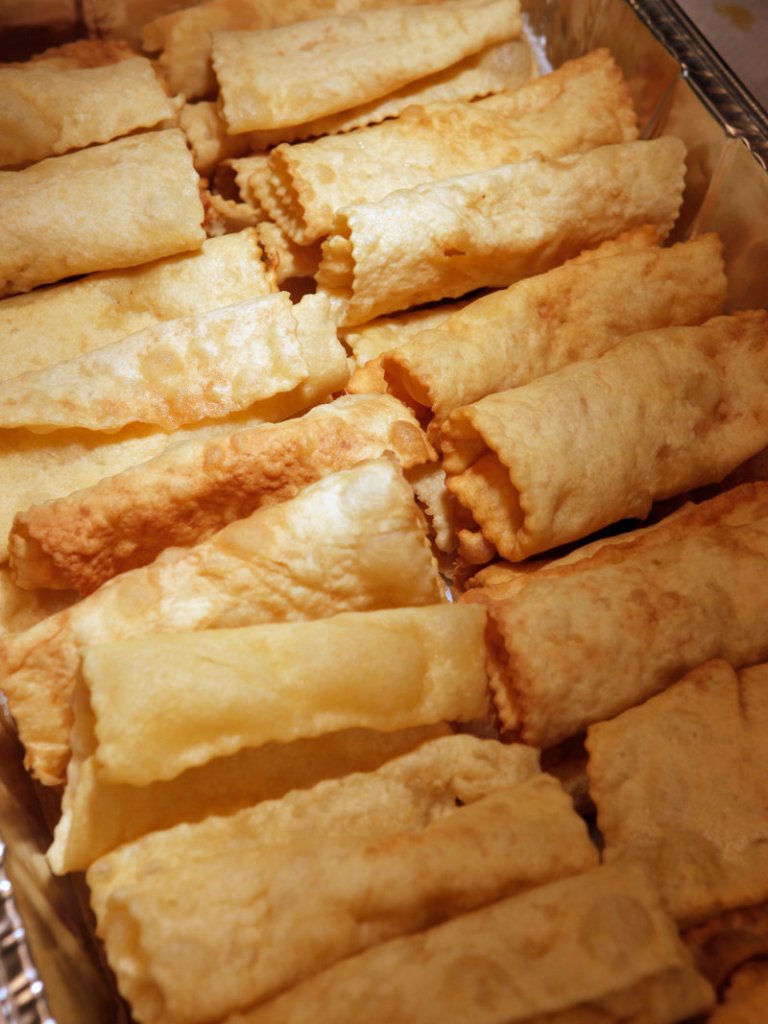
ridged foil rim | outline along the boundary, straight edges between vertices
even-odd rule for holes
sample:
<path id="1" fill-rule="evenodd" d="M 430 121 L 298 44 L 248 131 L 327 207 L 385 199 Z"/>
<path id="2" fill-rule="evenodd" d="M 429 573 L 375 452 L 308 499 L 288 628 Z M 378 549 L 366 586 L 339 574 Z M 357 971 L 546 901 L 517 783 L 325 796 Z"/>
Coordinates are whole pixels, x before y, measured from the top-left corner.
<path id="1" fill-rule="evenodd" d="M 48 1006 L 44 984 L 37 971 L 30 952 L 25 928 L 15 900 L 13 886 L 5 871 L 6 845 L 0 840 L 0 1014 L 7 1024 L 56 1024 Z"/>
<path id="2" fill-rule="evenodd" d="M 750 150 L 760 165 L 768 171 L 768 115 L 752 94 L 715 50 L 674 0 L 624 0 L 637 16 L 680 64 L 682 74 L 708 109 L 716 118 L 729 136 L 741 140 Z"/>

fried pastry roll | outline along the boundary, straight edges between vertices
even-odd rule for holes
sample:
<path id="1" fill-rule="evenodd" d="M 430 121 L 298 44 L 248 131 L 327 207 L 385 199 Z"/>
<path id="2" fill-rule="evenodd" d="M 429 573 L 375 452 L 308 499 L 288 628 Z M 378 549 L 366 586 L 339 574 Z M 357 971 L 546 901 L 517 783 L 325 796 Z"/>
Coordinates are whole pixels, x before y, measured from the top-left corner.
<path id="1" fill-rule="evenodd" d="M 403 345 L 415 335 L 440 325 L 454 312 L 463 307 L 466 303 L 456 302 L 416 310 L 392 317 L 382 317 L 356 328 L 341 332 L 342 341 L 351 351 L 356 368 L 347 385 L 347 391 L 354 394 L 361 394 L 387 391 L 379 357 L 385 352 Z"/>
<path id="2" fill-rule="evenodd" d="M 153 127 L 177 114 L 182 102 L 168 97 L 149 60 L 138 57 L 96 68 L 80 69 L 59 69 L 44 61 L 32 62 L 20 67 L 0 67 L 0 167 L 29 163 L 99 143 L 105 143 L 139 129 Z"/>
<path id="3" fill-rule="evenodd" d="M 58 874 L 87 869 L 94 860 L 151 832 L 168 829 L 185 822 L 199 822 L 213 815 L 227 816 L 266 800 L 275 800 L 296 789 L 308 789 L 325 779 L 339 778 L 354 772 L 368 772 L 434 738 L 452 734 L 449 725 L 440 723 L 387 733 L 364 729 L 350 729 L 286 743 L 268 743 L 256 748 L 246 748 L 231 756 L 217 758 L 168 780 L 141 786 L 106 783 L 100 777 L 92 753 L 92 741 L 78 741 L 82 714 L 77 694 L 75 698 L 75 725 L 72 738 L 73 747 L 62 804 L 62 811 L 47 858 L 53 869 Z"/>
<path id="4" fill-rule="evenodd" d="M 294 392 L 304 384 L 317 399 L 344 385 L 348 376 L 345 352 L 336 337 L 335 325 L 326 298 L 310 295 L 294 306 L 288 293 L 280 291 L 210 311 L 158 324 L 102 348 L 53 366 L 0 383 L 0 426 L 7 428 L 22 426 L 38 431 L 78 428 L 109 432 L 133 423 L 152 424 L 168 430 L 208 418 L 217 418 L 262 404 L 265 420 L 283 418 L 271 415 L 270 399 L 280 408 L 280 396 Z M 327 358 L 332 384 L 319 387 L 313 372 L 313 351 Z"/>
<path id="5" fill-rule="evenodd" d="M 151 884 L 151 871 L 146 870 L 154 863 L 176 864 L 196 873 L 225 848 L 282 857 L 287 849 L 297 853 L 302 847 L 313 848 L 321 838 L 334 844 L 344 840 L 372 841 L 384 835 L 418 831 L 439 818 L 454 812 L 458 803 L 469 805 L 493 791 L 539 775 L 539 752 L 530 747 L 482 740 L 468 735 L 451 735 L 426 743 L 369 773 L 358 773 L 322 782 L 312 789 L 289 791 L 282 799 L 268 801 L 226 817 L 213 816 L 202 822 L 149 834 L 132 843 L 120 847 L 94 864 L 87 878 L 95 914 L 102 919 L 112 892 L 139 882 Z"/>
<path id="6" fill-rule="evenodd" d="M 329 474 L 391 451 L 406 470 L 436 457 L 410 411 L 391 396 L 343 396 L 335 402 L 319 406 L 305 416 L 275 425 L 267 424 L 175 445 L 152 460 L 101 481 L 89 489 L 28 509 L 16 517 L 9 541 L 10 562 L 16 581 L 27 588 L 74 589 L 87 594 L 116 574 L 151 562 L 165 547 L 190 545 L 205 539 L 235 519 L 245 517 L 257 509 L 294 497 L 303 487 Z"/>
<path id="7" fill-rule="evenodd" d="M 151 634 L 84 648 L 81 669 L 94 715 L 96 769 L 104 781 L 140 785 L 173 778 L 187 769 L 252 746 L 316 736 L 346 728 L 368 728 L 387 732 L 442 721 L 471 721 L 486 716 L 486 694 L 483 634 L 485 616 L 484 608 L 447 603 L 433 606 L 344 613 L 315 621 L 274 623 L 161 635 Z M 144 750 L 140 760 L 135 756 L 137 742 Z"/>
<path id="8" fill-rule="evenodd" d="M 394 393 L 396 386 L 402 400 L 413 407 L 421 419 L 428 420 L 428 408 L 420 404 L 412 393 L 401 386 L 399 375 L 392 374 L 392 383 L 388 385 L 383 368 L 384 360 L 388 353 L 403 347 L 417 335 L 423 333 L 426 339 L 455 313 L 478 301 L 479 296 L 470 296 L 463 299 L 406 311 L 391 317 L 384 316 L 355 327 L 341 330 L 341 336 L 345 344 L 352 349 L 357 365 L 348 382 L 347 390 L 353 393 L 362 393 L 368 390 L 384 392 L 391 386 Z M 655 227 L 647 225 L 622 234 L 616 239 L 604 242 L 595 249 L 589 249 L 569 262 L 625 253 L 628 249 L 658 247 L 658 233 Z M 473 346 L 482 344 L 485 339 L 485 332 L 474 332 L 470 325 L 475 321 L 471 313 L 466 328 L 470 334 Z M 478 307 L 478 312 L 492 309 L 484 304 Z M 428 423 L 428 427 L 434 434 L 434 426 Z M 499 329 L 495 321 L 492 326 Z M 414 351 L 410 345 L 408 351 Z"/>
<path id="9" fill-rule="evenodd" d="M 311 279 L 316 272 L 320 262 L 321 253 L 319 244 L 300 246 L 294 243 L 279 226 L 269 221 L 261 221 L 256 229 L 270 271 L 280 285 L 289 280 L 299 278 Z"/>
<path id="10" fill-rule="evenodd" d="M 324 0 L 320 3 L 315 0 L 268 0 L 208 0 L 185 10 L 180 10 L 155 18 L 144 26 L 142 36 L 144 49 L 150 52 L 162 51 L 159 61 L 174 92 L 182 92 L 189 100 L 215 92 L 216 82 L 211 64 L 211 34 L 216 30 L 237 29 L 263 30 L 291 24 L 337 11 L 348 13 L 370 9 L 412 5 L 425 0 Z"/>
<path id="11" fill-rule="evenodd" d="M 213 32 L 212 59 L 220 89 L 221 111 L 231 134 L 294 125 L 337 112 L 383 96 L 411 82 L 444 69 L 488 46 L 520 35 L 522 25 L 518 0 L 446 0 L 438 5 L 419 5 L 326 16 L 270 30 Z M 299 53 L 311 53 L 311 60 L 297 61 Z"/>
<path id="12" fill-rule="evenodd" d="M 628 334 L 673 325 L 699 324 L 722 312 L 726 291 L 721 242 L 713 233 L 668 248 L 641 245 L 641 238 L 628 238 L 626 247 L 618 251 L 613 241 L 556 268 L 475 300 L 434 329 L 426 331 L 379 359 L 387 388 L 410 405 L 423 421 L 430 417 L 429 434 L 436 439 L 442 422 L 455 409 L 500 391 L 516 388 L 576 360 L 598 357 Z"/>
<path id="13" fill-rule="evenodd" d="M 308 244 L 332 232 L 336 210 L 354 203 L 379 201 L 395 190 L 412 188 L 427 181 L 449 178 L 524 160 L 536 154 L 548 159 L 610 143 L 633 141 L 637 136 L 635 115 L 624 78 L 607 50 L 599 50 L 572 62 L 516 91 L 471 103 L 409 107 L 400 118 L 342 135 L 327 136 L 310 143 L 278 147 L 268 155 L 269 175 L 252 180 L 251 189 L 265 211 L 299 244 Z"/>
<path id="14" fill-rule="evenodd" d="M 768 610 L 764 582 L 768 561 L 768 483 L 742 486 L 699 505 L 689 505 L 658 524 L 600 544 L 591 555 L 572 561 L 554 561 L 538 570 L 494 586 L 473 588 L 460 600 L 485 604 L 489 614 L 489 668 L 493 694 L 503 729 L 535 745 L 547 748 L 582 731 L 587 725 L 614 716 L 669 686 L 687 671 L 714 657 L 723 657 L 737 667 L 768 660 Z"/>
<path id="15" fill-rule="evenodd" d="M 58 281 L 72 275 L 127 267 L 198 248 L 204 240 L 203 210 L 198 191 L 198 179 L 182 132 L 175 128 L 135 135 L 59 157 L 49 158 L 20 171 L 0 171 L 0 203 L 4 212 L 4 244 L 0 259 L 0 296 L 31 290 L 38 285 Z"/>
<path id="16" fill-rule="evenodd" d="M 0 304 L 0 331 L 4 340 L 0 355 L 0 380 L 59 363 L 120 340 L 140 330 L 165 321 L 202 313 L 276 291 L 276 285 L 267 271 L 254 229 L 247 229 L 237 234 L 205 241 L 198 250 L 124 270 L 95 274 L 80 280 L 5 299 Z"/>
<path id="17" fill-rule="evenodd" d="M 202 101 L 197 103 L 185 104 L 179 113 L 179 125 L 187 139 L 193 155 L 194 166 L 200 175 L 207 176 L 224 160 L 243 156 L 250 151 L 251 147 L 247 135 L 232 136 L 227 133 L 226 125 L 220 116 L 217 104 L 211 101 Z"/>
<path id="18" fill-rule="evenodd" d="M 173 908 L 188 910 L 187 900 L 179 900 L 180 882 L 187 886 L 192 879 L 182 876 L 171 882 L 165 863 L 158 867 L 170 884 L 155 903 L 158 878 L 145 890 L 140 880 L 110 895 L 100 928 L 109 954 L 113 949 L 126 996 L 137 992 L 143 1010 L 151 1004 L 141 996 L 141 989 L 152 988 L 155 999 L 145 1021 L 202 1022 L 261 1002 L 318 972 L 385 940 L 420 931 L 499 899 L 595 867 L 597 853 L 563 789 L 550 777 L 539 775 L 505 788 L 495 788 L 481 798 L 438 817 L 417 831 L 385 832 L 373 840 L 355 837 L 335 843 L 324 838 L 308 850 L 305 839 L 297 850 L 284 850 L 282 864 L 270 864 L 270 853 L 211 862 L 196 882 L 230 922 L 235 918 L 242 940 L 235 958 L 225 953 L 204 912 L 186 917 L 187 957 L 171 957 L 170 931 L 176 916 Z M 217 966 L 201 1000 L 192 983 L 204 964 Z M 126 927 L 140 937 L 130 954 L 120 937 Z M 134 977 L 152 979 L 139 988 Z"/>
<path id="19" fill-rule="evenodd" d="M 489 46 L 440 71 L 410 83 L 382 97 L 326 117 L 296 125 L 250 132 L 246 135 L 254 149 L 261 150 L 283 143 L 346 132 L 397 117 L 413 104 L 453 103 L 467 101 L 505 91 L 515 90 L 537 75 L 535 57 L 525 39 L 520 38 Z"/>
<path id="20" fill-rule="evenodd" d="M 381 314 L 443 298 L 458 297 L 482 286 L 505 286 L 544 271 L 611 237 L 646 224 L 656 224 L 663 239 L 677 217 L 683 190 L 684 146 L 677 138 L 664 138 L 602 146 L 581 155 L 568 155 L 552 162 L 538 158 L 394 192 L 379 202 L 352 205 L 337 211 L 332 235 L 322 245 L 323 258 L 316 278 L 319 286 L 338 302 L 342 326 L 361 324 Z"/>
<path id="21" fill-rule="evenodd" d="M 138 426 L 129 427 L 115 434 L 105 434 L 82 430 L 67 430 L 38 435 L 24 429 L 0 430 L 0 477 L 4 485 L 0 489 L 0 562 L 8 558 L 8 538 L 15 514 L 32 506 L 93 485 L 105 477 L 111 476 L 151 459 L 173 445 L 192 440 L 213 438 L 219 434 L 264 423 L 258 405 L 254 412 L 237 413 L 217 421 L 206 421 L 170 432 Z"/>
<path id="22" fill-rule="evenodd" d="M 452 412 L 441 428 L 441 444 L 449 489 L 469 511 L 485 537 L 504 558 L 515 561 L 582 537 L 620 519 L 647 516 L 653 502 L 719 480 L 768 443 L 768 419 L 765 414 L 764 383 L 768 377 L 768 312 L 755 311 L 714 318 L 699 326 L 663 328 L 632 335 L 598 358 L 578 361 L 522 387 L 491 395 Z"/>
<path id="23" fill-rule="evenodd" d="M 446 487 L 444 471 L 439 463 L 430 463 L 416 467 L 409 471 L 407 476 L 417 498 L 423 508 L 431 529 L 435 546 L 440 552 L 451 553 L 456 550 L 459 525 L 456 504 Z"/>
<path id="24" fill-rule="evenodd" d="M 630 859 L 648 863 L 670 914 L 683 926 L 690 926 L 719 912 L 768 900 L 768 663 L 737 671 L 718 659 L 698 667 L 662 693 L 608 721 L 591 725 L 587 735 L 589 789 L 598 811 L 598 826 L 605 842 L 603 856 L 607 862 Z"/>
<path id="25" fill-rule="evenodd" d="M 188 550 L 170 552 L 151 565 L 121 574 L 75 605 L 23 633 L 0 638 L 0 678 L 25 745 L 29 769 L 45 784 L 62 783 L 69 753 L 70 701 L 83 647 L 143 634 L 238 626 L 252 623 L 317 618 L 343 611 L 433 604 L 443 597 L 443 588 L 425 534 L 425 525 L 402 473 L 394 461 L 382 458 L 331 475 L 311 485 L 290 501 L 254 512 L 249 518 L 235 521 L 208 540 Z"/>
<path id="26" fill-rule="evenodd" d="M 388 1024 L 393 1020 L 438 1024 L 453 1020 L 471 1024 L 495 1024 L 499 1021 L 555 1024 L 652 1021 L 656 1024 L 673 1024 L 712 1007 L 715 993 L 697 972 L 672 922 L 662 908 L 651 880 L 636 866 L 601 866 L 514 896 L 412 936 L 395 939 L 346 960 L 300 984 L 271 1002 L 228 1019 L 227 1024 L 321 1024 L 363 1018 L 370 1024 Z"/>

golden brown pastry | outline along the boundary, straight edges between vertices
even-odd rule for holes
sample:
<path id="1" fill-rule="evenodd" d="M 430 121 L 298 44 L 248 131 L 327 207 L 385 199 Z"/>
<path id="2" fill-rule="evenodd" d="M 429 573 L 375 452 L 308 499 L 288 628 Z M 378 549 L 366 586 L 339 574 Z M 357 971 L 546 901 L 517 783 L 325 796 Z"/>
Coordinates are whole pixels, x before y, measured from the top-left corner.
<path id="1" fill-rule="evenodd" d="M 465 306 L 466 302 L 453 302 L 434 305 L 389 317 L 382 317 L 341 333 L 342 340 L 351 351 L 356 369 L 351 376 L 346 389 L 349 393 L 361 394 L 387 391 L 380 358 L 386 352 L 401 346 L 417 334 L 441 325 L 452 313 Z"/>
<path id="2" fill-rule="evenodd" d="M 738 671 L 720 659 L 700 666 L 662 693 L 612 719 L 590 726 L 587 736 L 589 787 L 598 812 L 598 826 L 604 841 L 603 857 L 607 862 L 638 859 L 648 865 L 670 913 L 684 927 L 724 910 L 762 902 L 768 897 L 768 663 Z"/>
<path id="3" fill-rule="evenodd" d="M 764 408 L 764 382 L 768 377 L 768 311 L 750 311 L 712 319 L 699 326 L 661 328 L 628 336 L 600 357 L 577 361 L 523 386 L 495 394 L 453 411 L 443 425 L 440 439 L 449 490 L 469 512 L 485 538 L 505 558 L 516 561 L 582 537 L 622 518 L 646 518 L 653 502 L 717 481 L 768 443 L 768 423 Z"/>
<path id="4" fill-rule="evenodd" d="M 170 446 L 190 440 L 206 439 L 264 423 L 263 408 L 257 406 L 254 411 L 236 413 L 217 421 L 206 421 L 170 432 L 136 425 L 110 435 L 83 430 L 64 430 L 42 435 L 23 429 L 0 430 L 0 476 L 4 484 L 0 490 L 0 559 L 4 561 L 8 558 L 7 540 L 15 514 L 35 504 L 66 495 L 153 458 Z"/>
<path id="5" fill-rule="evenodd" d="M 138 50 L 141 45 L 142 29 L 150 20 L 154 21 L 166 14 L 193 6 L 196 0 L 85 0 L 83 10 L 86 26 L 90 35 L 94 35 L 106 40 L 126 40 Z"/>
<path id="6" fill-rule="evenodd" d="M 138 54 L 125 40 L 87 39 L 77 39 L 70 42 L 48 48 L 31 56 L 28 61 L 10 64 L 11 67 L 25 67 L 33 63 L 46 62 L 49 66 L 63 69 L 96 68 L 135 58 Z"/>
<path id="7" fill-rule="evenodd" d="M 344 961 L 306 981 L 271 1002 L 228 1019 L 228 1024 L 304 1024 L 363 1018 L 371 1024 L 418 1020 L 420 1024 L 522 1022 L 529 1024 L 623 1024 L 643 1020 L 671 1024 L 712 1007 L 712 988 L 695 970 L 675 928 L 660 905 L 652 882 L 635 866 L 604 866 L 536 888 L 412 936 L 392 940 Z"/>
<path id="8" fill-rule="evenodd" d="M 753 959 L 768 957 L 768 902 L 724 911 L 685 931 L 683 936 L 686 943 L 692 951 L 698 968 L 719 991 L 733 972 L 741 964 Z"/>
<path id="9" fill-rule="evenodd" d="M 598 357 L 628 334 L 675 324 L 698 324 L 722 312 L 726 291 L 721 242 L 713 233 L 663 249 L 649 243 L 656 237 L 652 230 L 629 233 L 624 248 L 611 241 L 541 275 L 524 279 L 506 289 L 479 298 L 435 328 L 429 330 L 378 359 L 388 389 L 408 403 L 423 420 L 433 416 L 428 428 L 433 439 L 450 412 L 490 394 L 520 386 L 576 360 Z"/>
<path id="10" fill-rule="evenodd" d="M 268 214 L 299 244 L 308 244 L 332 232 L 335 211 L 352 203 L 377 202 L 394 190 L 412 188 L 427 181 L 453 177 L 527 159 L 535 154 L 550 158 L 611 143 L 631 141 L 637 137 L 636 118 L 623 76 L 607 50 L 600 50 L 563 65 L 560 69 L 515 91 L 472 102 L 409 107 L 399 118 L 346 134 L 327 136 L 310 143 L 276 147 L 268 156 L 269 174 L 250 179 L 250 190 Z"/>
<path id="11" fill-rule="evenodd" d="M 715 1008 L 708 1020 L 708 1024 L 763 1024 L 768 1003 L 768 967 L 764 960 L 756 960 L 740 967 L 733 975 L 724 997 L 724 1001 Z"/>
<path id="12" fill-rule="evenodd" d="M 610 718 L 667 687 L 687 671 L 712 658 L 723 657 L 738 667 L 768 659 L 768 634 L 764 580 L 768 558 L 768 484 L 753 484 L 738 488 L 699 505 L 689 505 L 653 527 L 623 535 L 617 543 L 602 543 L 591 555 L 572 561 L 555 562 L 501 585 L 471 589 L 460 600 L 485 604 L 489 614 L 489 668 L 496 707 L 503 727 L 533 745 L 548 747 L 582 731 L 589 724 Z"/>
<path id="13" fill-rule="evenodd" d="M 504 897 L 594 867 L 598 855 L 564 791 L 553 779 L 539 775 L 503 789 L 494 787 L 488 794 L 413 831 L 384 832 L 372 840 L 367 837 L 318 842 L 309 850 L 304 836 L 297 848 L 286 848 L 276 865 L 268 847 L 262 854 L 228 851 L 198 871 L 171 877 L 168 862 L 157 865 L 165 883 L 161 892 L 154 877 L 146 887 L 140 879 L 111 894 L 100 926 L 126 992 L 135 993 L 146 1021 L 204 1021 L 260 1002 L 337 962 L 394 937 L 420 931 Z M 209 899 L 240 936 L 237 955 L 223 954 L 222 944 L 202 906 L 197 913 L 177 896 L 191 885 Z M 184 914 L 187 941 L 183 955 L 169 939 Z M 121 944 L 120 933 L 127 927 L 142 937 L 130 952 Z M 155 991 L 154 1005 L 142 996 L 136 978 Z M 206 967 L 208 982 L 203 996 L 194 981 Z"/>
<path id="14" fill-rule="evenodd" d="M 551 161 L 538 158 L 394 192 L 379 202 L 351 205 L 337 211 L 332 235 L 322 244 L 323 257 L 316 277 L 319 287 L 336 301 L 342 326 L 364 323 L 378 315 L 443 298 L 458 297 L 480 287 L 503 286 L 544 271 L 621 232 L 647 224 L 656 224 L 663 239 L 676 219 L 683 190 L 684 146 L 677 138 L 664 138 L 602 146 L 581 155 L 570 155 Z"/>
<path id="15" fill-rule="evenodd" d="M 70 701 L 83 646 L 151 633 L 231 627 L 260 622 L 311 619 L 350 610 L 431 604 L 442 599 L 443 591 L 412 493 L 395 462 L 382 458 L 330 476 L 310 486 L 292 500 L 256 512 L 247 519 L 231 523 L 211 539 L 186 551 L 171 551 L 151 565 L 119 575 L 82 601 L 23 633 L 0 638 L 0 676 L 26 750 L 26 764 L 46 784 L 62 783 L 69 753 Z"/>
<path id="16" fill-rule="evenodd" d="M 75 601 L 77 595 L 68 591 L 30 591 L 19 588 L 13 581 L 8 567 L 4 566 L 0 568 L 0 635 L 8 632 L 12 633 L 24 631 L 43 619 L 67 607 Z"/>
<path id="17" fill-rule="evenodd" d="M 74 589 L 87 594 L 116 574 L 151 562 L 165 547 L 196 544 L 234 520 L 251 514 L 255 509 L 287 500 L 318 478 L 391 451 L 406 470 L 436 457 L 411 413 L 392 396 L 343 396 L 335 402 L 319 406 L 302 418 L 291 419 L 277 425 L 265 424 L 171 446 L 152 460 L 102 480 L 86 490 L 30 508 L 17 515 L 8 541 L 11 566 L 16 581 L 26 588 Z"/>

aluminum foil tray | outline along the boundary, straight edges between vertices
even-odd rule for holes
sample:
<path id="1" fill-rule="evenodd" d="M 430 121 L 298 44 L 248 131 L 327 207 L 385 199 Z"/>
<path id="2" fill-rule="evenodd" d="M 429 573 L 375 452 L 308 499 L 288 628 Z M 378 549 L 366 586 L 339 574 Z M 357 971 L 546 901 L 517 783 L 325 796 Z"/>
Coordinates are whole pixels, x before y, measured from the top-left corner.
<path id="1" fill-rule="evenodd" d="M 531 37 L 544 66 L 554 66 L 602 45 L 612 50 L 628 79 L 638 111 L 644 138 L 666 133 L 680 136 L 689 148 L 686 197 L 674 237 L 678 239 L 714 229 L 724 240 L 730 287 L 727 306 L 732 310 L 768 306 L 768 115 L 724 63 L 673 0 L 522 0 Z M 92 933 L 81 878 L 52 878 L 44 858 L 56 809 L 50 806 L 51 795 L 34 786 L 22 769 L 21 752 L 6 719 L 0 727 L 0 1015 L 13 1024 L 126 1024 L 130 1019 L 113 986 Z"/>

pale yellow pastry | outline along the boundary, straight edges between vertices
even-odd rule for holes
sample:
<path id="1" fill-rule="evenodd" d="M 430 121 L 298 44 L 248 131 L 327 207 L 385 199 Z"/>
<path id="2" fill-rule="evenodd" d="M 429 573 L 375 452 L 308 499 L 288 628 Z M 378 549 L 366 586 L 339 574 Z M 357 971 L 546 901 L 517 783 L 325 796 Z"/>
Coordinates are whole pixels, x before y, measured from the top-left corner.
<path id="1" fill-rule="evenodd" d="M 483 48 L 521 35 L 519 0 L 446 0 L 438 5 L 418 5 L 333 15 L 263 31 L 219 31 L 212 34 L 212 61 L 219 85 L 222 114 L 232 134 L 299 124 L 381 97 L 407 84 L 448 67 Z M 311 60 L 297 60 L 298 54 L 311 55 Z"/>
<path id="2" fill-rule="evenodd" d="M 254 229 L 248 229 L 236 235 L 206 240 L 198 250 L 166 258 L 134 268 L 91 275 L 80 280 L 5 299 L 0 304 L 0 331 L 4 340 L 0 353 L 0 381 L 58 363 L 120 340 L 140 330 L 165 321 L 201 313 L 275 291 L 276 286 L 266 268 Z"/>
<path id="3" fill-rule="evenodd" d="M 454 553 L 458 544 L 457 538 L 460 520 L 460 511 L 446 487 L 444 471 L 439 463 L 428 463 L 415 467 L 408 472 L 407 476 L 416 496 L 424 511 L 430 526 L 436 548 L 444 553 Z"/>
<path id="4" fill-rule="evenodd" d="M 413 5 L 421 0 L 312 0 L 207 0 L 188 9 L 162 14 L 145 25 L 142 35 L 144 48 L 151 52 L 161 51 L 159 62 L 175 92 L 183 92 L 190 100 L 216 91 L 216 82 L 211 64 L 211 32 L 225 29 L 268 29 L 334 13 L 352 13 L 369 9 Z"/>
<path id="5" fill-rule="evenodd" d="M 361 326 L 341 331 L 341 337 L 346 346 L 351 350 L 357 370 L 361 370 L 369 363 L 376 360 L 385 352 L 399 347 L 415 335 L 439 326 L 453 313 L 464 307 L 466 302 L 446 303 L 415 310 L 392 317 L 382 317 Z M 361 385 L 353 389 L 358 393 L 364 393 L 365 388 Z M 352 379 L 346 388 L 352 391 Z M 383 390 L 383 376 L 381 380 Z"/>
<path id="6" fill-rule="evenodd" d="M 571 155 L 550 161 L 535 157 L 525 161 L 395 192 L 377 203 L 354 204 L 337 211 L 332 235 L 323 242 L 323 258 L 316 276 L 317 284 L 338 303 L 340 322 L 344 327 L 364 323 L 376 316 L 429 301 L 460 296 L 482 286 L 504 286 L 546 270 L 607 239 L 645 224 L 657 224 L 662 239 L 674 223 L 682 197 L 685 148 L 678 138 L 663 138 L 602 146 L 581 155 Z"/>
<path id="7" fill-rule="evenodd" d="M 249 518 L 233 522 L 207 541 L 188 550 L 171 550 L 151 565 L 121 574 L 81 601 L 23 633 L 0 638 L 0 677 L 26 750 L 26 764 L 40 780 L 50 785 L 63 781 L 69 752 L 70 702 L 83 647 L 143 634 L 241 626 L 253 623 L 317 618 L 343 611 L 434 604 L 444 593 L 425 535 L 424 525 L 411 491 L 395 461 L 382 458 L 329 476 L 310 486 L 290 501 L 254 512 Z"/>
<path id="8" fill-rule="evenodd" d="M 484 741 L 469 735 L 451 735 L 428 742 L 371 772 L 357 773 L 322 782 L 308 790 L 292 790 L 279 800 L 271 800 L 228 816 L 213 816 L 202 822 L 152 833 L 118 848 L 94 864 L 87 877 L 96 918 L 103 919 L 111 893 L 140 882 L 152 884 L 151 864 L 161 864 L 199 874 L 222 849 L 260 851 L 260 856 L 284 857 L 285 851 L 316 847 L 318 841 L 372 841 L 382 836 L 406 832 L 417 833 L 433 821 L 453 813 L 458 803 L 469 805 L 498 788 L 510 786 L 539 774 L 539 754 L 534 748 Z M 159 887 L 163 885 L 162 873 L 158 873 Z"/>
<path id="9" fill-rule="evenodd" d="M 257 201 L 254 190 L 250 188 L 251 179 L 259 181 L 268 175 L 268 153 L 247 153 L 238 157 L 229 158 L 224 162 L 223 167 L 229 169 L 242 201 L 248 202 L 262 213 L 262 220 L 268 219 L 268 215 Z"/>
<path id="10" fill-rule="evenodd" d="M 495 93 L 518 88 L 537 75 L 536 61 L 526 40 L 519 38 L 489 46 L 438 72 L 416 80 L 382 97 L 337 113 L 300 124 L 250 132 L 246 136 L 254 149 L 261 150 L 283 143 L 346 132 L 397 117 L 413 104 L 444 103 L 468 101 Z"/>
<path id="11" fill-rule="evenodd" d="M 716 659 L 696 669 L 662 693 L 608 721 L 591 725 L 587 735 L 589 790 L 596 805 L 605 861 L 640 860 L 648 865 L 670 913 L 683 927 L 703 920 L 721 911 L 766 901 L 768 894 L 768 663 L 736 671 L 724 661 Z"/>
<path id="12" fill-rule="evenodd" d="M 132 59 L 89 69 L 60 69 L 45 61 L 31 62 L 21 67 L 0 67 L 0 167 L 20 165 L 114 139 L 140 129 L 153 127 L 177 114 L 182 100 L 169 98 L 150 62 L 139 56 Z"/>
<path id="13" fill-rule="evenodd" d="M 0 427 L 24 427 L 38 431 L 78 428 L 110 432 L 136 422 L 171 429 L 208 418 L 217 418 L 262 404 L 269 419 L 269 400 L 288 394 L 304 384 L 316 391 L 311 368 L 311 352 L 332 353 L 328 362 L 335 371 L 335 386 L 343 386 L 347 378 L 346 364 L 326 299 L 309 295 L 294 307 L 287 292 L 276 292 L 214 310 L 155 325 L 96 351 L 0 383 Z"/>
<path id="14" fill-rule="evenodd" d="M 170 778 L 212 759 L 269 742 L 287 742 L 352 727 L 390 731 L 442 721 L 470 721 L 483 718 L 487 709 L 483 633 L 486 615 L 483 608 L 448 603 L 424 607 L 343 613 L 316 621 L 275 623 L 142 636 L 84 648 L 81 669 L 94 715 L 96 770 L 105 781 L 141 785 Z"/>
<path id="15" fill-rule="evenodd" d="M 486 538 L 504 558 L 516 561 L 580 538 L 622 518 L 646 518 L 653 502 L 717 481 L 768 443 L 763 381 L 768 373 L 768 312 L 755 311 L 714 318 L 699 326 L 661 328 L 629 336 L 598 358 L 578 361 L 520 387 L 488 396 L 452 412 L 443 425 L 440 438 L 448 488 L 472 516 Z"/>
<path id="16" fill-rule="evenodd" d="M 73 755 L 68 768 L 62 810 L 47 857 L 55 873 L 86 870 L 94 860 L 151 832 L 168 829 L 184 822 L 199 822 L 213 815 L 229 815 L 266 800 L 276 800 L 292 790 L 308 789 L 323 780 L 373 770 L 429 740 L 452 734 L 448 725 L 440 723 L 387 733 L 364 729 L 351 729 L 287 743 L 267 743 L 260 747 L 244 749 L 229 757 L 217 758 L 200 767 L 188 770 L 171 780 L 140 786 L 105 783 L 99 776 L 91 750 L 78 750 L 78 727 L 73 733 Z M 81 717 L 76 703 L 76 721 Z"/>
<path id="17" fill-rule="evenodd" d="M 206 237 L 202 229 L 203 209 L 198 193 L 198 180 L 183 134 L 177 128 L 135 135 L 62 156 L 45 159 L 21 171 L 0 171 L 0 204 L 3 210 L 4 245 L 0 258 L 0 296 L 27 291 L 40 284 L 55 282 L 72 275 L 127 267 L 198 248 Z"/>

